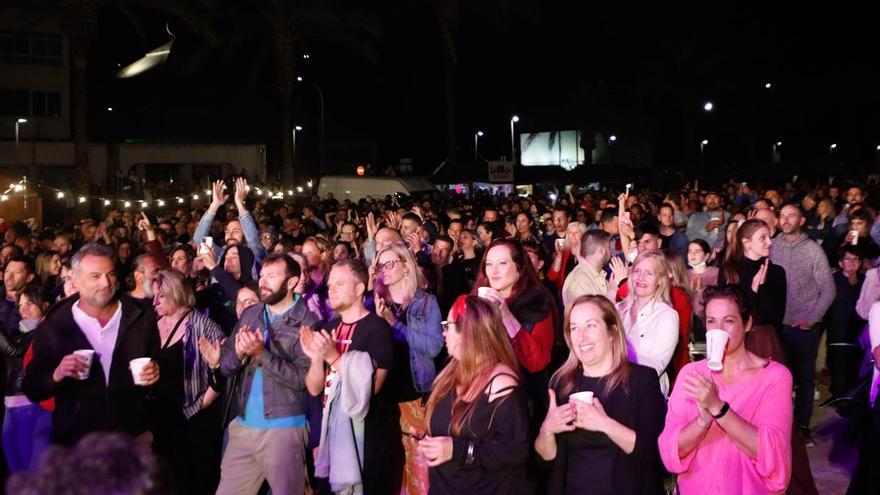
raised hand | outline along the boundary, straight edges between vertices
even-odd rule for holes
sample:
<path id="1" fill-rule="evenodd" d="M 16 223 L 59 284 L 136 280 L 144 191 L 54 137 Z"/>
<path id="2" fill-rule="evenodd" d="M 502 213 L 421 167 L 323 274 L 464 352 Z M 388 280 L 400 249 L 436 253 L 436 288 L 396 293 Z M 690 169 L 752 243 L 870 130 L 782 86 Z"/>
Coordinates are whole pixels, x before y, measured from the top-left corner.
<path id="1" fill-rule="evenodd" d="M 769 266 L 769 259 L 765 259 L 764 263 L 761 266 L 756 274 L 752 279 L 751 288 L 754 293 L 758 292 L 761 285 L 765 283 Z"/>
<path id="2" fill-rule="evenodd" d="M 199 350 L 204 360 L 208 363 L 211 368 L 215 368 L 219 366 L 221 341 L 219 340 L 212 342 L 202 336 L 198 340 L 198 344 Z"/>
<path id="3" fill-rule="evenodd" d="M 223 187 L 225 181 L 219 180 L 212 183 L 212 199 L 210 207 L 214 212 L 222 206 L 228 199 L 228 194 L 226 194 Z"/>
<path id="4" fill-rule="evenodd" d="M 625 279 L 629 277 L 628 268 L 625 262 L 616 256 L 611 258 L 610 265 L 612 276 L 612 281 L 617 285 Z"/>
<path id="5" fill-rule="evenodd" d="M 236 206 L 240 209 L 244 209 L 244 203 L 247 196 L 249 192 L 249 187 L 246 179 L 242 177 L 235 178 L 235 188 L 234 199 Z M 216 197 L 216 191 L 215 194 Z"/>
<path id="6" fill-rule="evenodd" d="M 556 434 L 568 431 L 573 431 L 576 427 L 573 423 L 576 417 L 576 411 L 575 404 L 571 401 L 561 406 L 558 406 L 555 391 L 552 389 L 548 389 L 549 399 L 549 406 L 547 414 L 540 428 L 542 433 L 547 433 Z"/>
<path id="7" fill-rule="evenodd" d="M 375 241 L 375 237 L 378 230 L 378 226 L 375 220 L 374 214 L 370 211 L 366 217 L 366 225 L 368 237 L 368 240 Z"/>
<path id="8" fill-rule="evenodd" d="M 393 229 L 398 230 L 400 226 L 401 222 L 401 218 L 399 214 L 395 211 L 388 211 L 386 214 L 386 221 L 388 226 Z"/>

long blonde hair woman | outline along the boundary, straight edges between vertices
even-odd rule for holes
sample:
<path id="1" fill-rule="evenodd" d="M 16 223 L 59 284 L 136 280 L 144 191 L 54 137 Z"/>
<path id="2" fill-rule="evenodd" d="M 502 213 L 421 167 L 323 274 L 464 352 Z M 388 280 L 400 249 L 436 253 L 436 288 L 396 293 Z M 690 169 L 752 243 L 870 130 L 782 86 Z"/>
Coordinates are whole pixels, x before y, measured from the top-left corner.
<path id="1" fill-rule="evenodd" d="M 410 365 L 394 366 L 384 387 L 385 394 L 390 394 L 399 404 L 401 431 L 422 431 L 426 429 L 424 399 L 430 391 L 436 372 L 434 359 L 441 351 L 443 344 L 440 309 L 435 296 L 424 292 L 425 280 L 410 250 L 402 244 L 391 244 L 380 251 L 374 259 L 373 271 L 376 275 L 374 298 L 376 314 L 385 319 L 392 328 L 394 355 Z M 428 492 L 428 472 L 424 463 L 414 463 L 417 446 L 416 440 L 410 437 L 403 440 L 406 458 L 403 483 L 404 492 L 408 494 L 420 494 Z"/>
<path id="2" fill-rule="evenodd" d="M 428 435 L 419 443 L 419 451 L 428 459 L 431 493 L 485 495 L 502 493 L 506 495 L 531 494 L 533 489 L 526 475 L 526 463 L 530 450 L 528 435 L 528 412 L 526 398 L 517 372 L 518 364 L 498 309 L 493 303 L 475 296 L 463 296 L 453 305 L 444 335 L 451 360 L 437 378 L 427 406 Z M 463 454 L 453 459 L 453 451 Z"/>
<path id="3" fill-rule="evenodd" d="M 660 377 L 661 389 L 665 396 L 669 392 L 669 379 L 666 372 L 679 339 L 679 315 L 672 307 L 670 296 L 670 270 L 664 254 L 659 250 L 649 250 L 639 253 L 633 264 L 628 281 L 629 291 L 627 298 L 617 304 L 617 308 L 620 313 L 628 345 L 628 358 L 633 362 L 654 368 Z"/>
<path id="4" fill-rule="evenodd" d="M 570 350 L 569 358 L 550 380 L 550 405 L 534 447 L 543 460 L 553 461 L 549 493 L 584 493 L 592 491 L 626 494 L 662 493 L 661 477 L 657 468 L 660 462 L 655 440 L 662 429 L 666 407 L 654 369 L 630 363 L 627 357 L 627 344 L 620 319 L 614 306 L 606 297 L 586 295 L 575 299 L 568 307 L 563 328 L 565 340 Z M 610 441 L 596 442 L 596 432 L 603 432 Z M 592 397 L 588 402 L 573 393 L 592 393 Z"/>

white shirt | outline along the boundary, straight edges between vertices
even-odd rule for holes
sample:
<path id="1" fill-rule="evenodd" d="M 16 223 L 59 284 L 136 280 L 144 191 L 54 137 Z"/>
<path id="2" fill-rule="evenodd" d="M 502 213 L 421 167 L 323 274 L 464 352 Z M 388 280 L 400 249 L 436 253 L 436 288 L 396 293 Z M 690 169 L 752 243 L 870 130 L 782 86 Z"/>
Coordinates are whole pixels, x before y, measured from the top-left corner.
<path id="1" fill-rule="evenodd" d="M 678 327 L 679 323 L 678 313 L 669 305 L 656 299 L 644 306 L 638 313 L 634 323 L 630 316 L 630 310 L 635 301 L 635 297 L 629 297 L 617 305 L 624 328 L 627 342 L 628 359 L 632 362 L 654 368 L 660 378 L 660 386 L 664 396 L 668 396 L 669 388 L 669 379 L 665 371 L 670 362 L 679 339 Z"/>
<path id="2" fill-rule="evenodd" d="M 880 344 L 880 302 L 875 302 L 871 307 L 869 317 L 869 329 L 870 341 L 869 352 L 873 352 Z M 878 386 L 880 386 L 880 369 L 879 371 L 875 362 L 873 368 L 873 376 L 869 392 L 870 405 L 873 405 L 878 395 Z"/>
<path id="3" fill-rule="evenodd" d="M 96 354 L 95 358 L 99 359 L 105 376 L 105 383 L 109 385 L 109 375 L 114 351 L 122 315 L 121 302 L 117 302 L 117 309 L 106 325 L 102 327 L 99 321 L 85 313 L 80 307 L 80 300 L 72 306 L 73 319 L 91 344 Z M 94 370 L 94 361 L 91 368 Z"/>

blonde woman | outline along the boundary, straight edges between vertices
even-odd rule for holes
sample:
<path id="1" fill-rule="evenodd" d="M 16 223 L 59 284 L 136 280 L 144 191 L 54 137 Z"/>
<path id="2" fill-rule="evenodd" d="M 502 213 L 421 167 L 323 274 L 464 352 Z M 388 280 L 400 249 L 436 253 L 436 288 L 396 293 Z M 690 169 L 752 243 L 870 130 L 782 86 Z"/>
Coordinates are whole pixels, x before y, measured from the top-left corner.
<path id="1" fill-rule="evenodd" d="M 440 310 L 435 296 L 424 292 L 425 280 L 410 250 L 402 244 L 392 244 L 379 252 L 375 259 L 374 266 L 376 275 L 374 300 L 376 313 L 391 325 L 394 348 L 395 364 L 385 385 L 386 393 L 391 393 L 399 405 L 401 431 L 407 431 L 411 428 L 422 432 L 426 428 L 424 403 L 436 374 L 434 359 L 443 347 L 443 341 Z M 415 463 L 417 443 L 413 438 L 408 437 L 404 439 L 406 459 L 403 480 L 404 492 L 411 495 L 427 493 L 427 465 Z"/>
<path id="2" fill-rule="evenodd" d="M 627 342 L 629 361 L 654 368 L 660 378 L 661 390 L 664 396 L 668 395 L 670 384 L 666 369 L 669 365 L 679 339 L 679 316 L 672 306 L 670 296 L 670 270 L 663 252 L 658 250 L 649 250 L 639 253 L 633 264 L 628 282 L 629 286 L 628 296 L 616 306 L 621 316 Z"/>
<path id="3" fill-rule="evenodd" d="M 548 494 L 589 493 L 641 494 L 663 494 L 661 463 L 656 440 L 663 428 L 666 406 L 660 390 L 657 374 L 652 368 L 631 363 L 627 360 L 627 346 L 619 316 L 613 304 L 604 296 L 585 295 L 574 300 L 567 309 L 563 331 L 570 353 L 564 364 L 550 379 L 550 406 L 534 448 L 544 460 L 554 462 Z M 572 399 L 572 394 L 588 391 L 593 394 L 591 403 Z"/>

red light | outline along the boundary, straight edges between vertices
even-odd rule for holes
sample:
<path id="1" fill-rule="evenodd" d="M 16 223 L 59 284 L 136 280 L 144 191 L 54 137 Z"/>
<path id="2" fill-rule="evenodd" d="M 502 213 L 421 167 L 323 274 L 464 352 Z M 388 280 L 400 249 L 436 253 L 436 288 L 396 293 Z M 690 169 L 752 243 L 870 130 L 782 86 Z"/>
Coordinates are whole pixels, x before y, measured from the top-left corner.
<path id="1" fill-rule="evenodd" d="M 362 176 L 365 174 L 365 167 L 361 165 L 358 165 L 356 169 L 357 175 Z"/>

